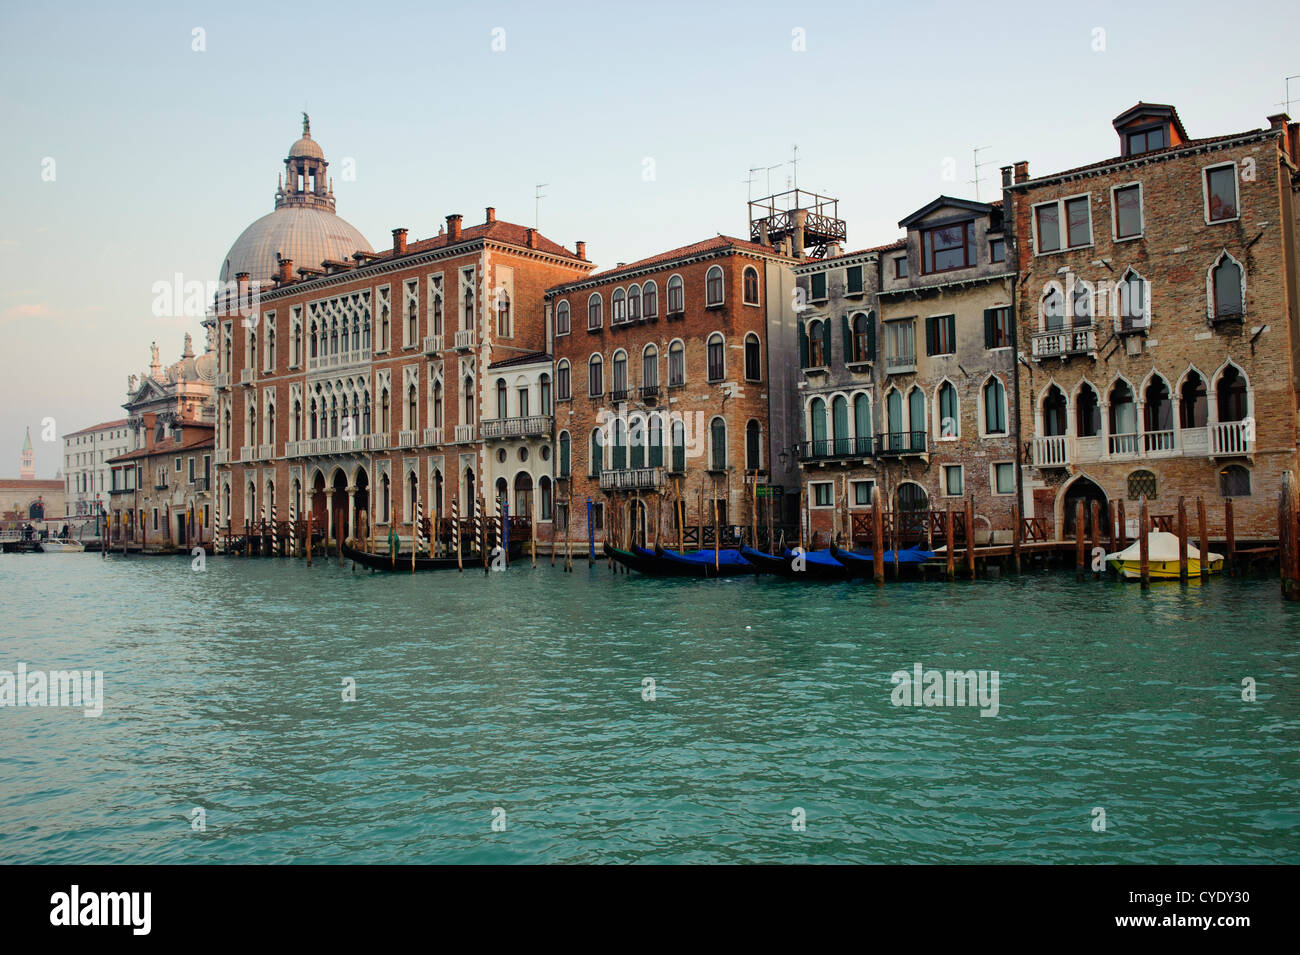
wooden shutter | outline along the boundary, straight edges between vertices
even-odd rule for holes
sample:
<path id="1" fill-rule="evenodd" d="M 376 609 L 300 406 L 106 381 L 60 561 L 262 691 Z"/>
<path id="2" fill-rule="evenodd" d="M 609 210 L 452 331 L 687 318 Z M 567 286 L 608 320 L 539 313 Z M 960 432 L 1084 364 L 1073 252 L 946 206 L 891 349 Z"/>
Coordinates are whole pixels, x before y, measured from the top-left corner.
<path id="1" fill-rule="evenodd" d="M 947 335 L 946 339 L 949 344 L 950 352 L 955 354 L 956 347 L 955 324 L 955 314 L 946 316 L 945 321 L 947 328 Z"/>
<path id="2" fill-rule="evenodd" d="M 809 367 L 809 343 L 805 324 L 800 320 L 798 327 L 800 367 L 805 368 Z"/>
<path id="3" fill-rule="evenodd" d="M 854 360 L 853 345 L 853 336 L 851 324 L 848 314 L 842 315 L 842 336 L 844 348 L 843 361 L 846 364 Z"/>
<path id="4" fill-rule="evenodd" d="M 823 362 L 829 367 L 831 360 L 832 334 L 832 322 L 828 320 L 823 323 Z"/>
<path id="5" fill-rule="evenodd" d="M 985 342 L 985 349 L 991 349 L 995 347 L 996 331 L 996 309 L 984 309 L 984 316 Z"/>
<path id="6" fill-rule="evenodd" d="M 926 355 L 933 356 L 937 351 L 937 316 L 926 316 Z"/>
<path id="7" fill-rule="evenodd" d="M 876 325 L 874 310 L 867 314 L 867 360 L 871 361 L 875 361 L 876 355 Z"/>

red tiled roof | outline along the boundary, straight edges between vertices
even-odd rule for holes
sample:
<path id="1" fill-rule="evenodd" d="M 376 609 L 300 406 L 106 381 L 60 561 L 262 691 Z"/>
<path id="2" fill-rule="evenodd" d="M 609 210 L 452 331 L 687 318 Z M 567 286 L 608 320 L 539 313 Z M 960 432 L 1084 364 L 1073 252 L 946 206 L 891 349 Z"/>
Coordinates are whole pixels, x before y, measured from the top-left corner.
<path id="1" fill-rule="evenodd" d="M 481 239 L 488 239 L 528 249 L 527 235 L 528 227 L 500 220 L 462 228 L 457 242 Z M 535 231 L 535 250 L 571 259 L 575 262 L 590 264 L 563 246 Z M 408 243 L 405 255 L 420 253 L 452 245 L 449 234 L 444 234 L 435 237 Z M 391 254 L 387 256 L 381 254 L 379 258 L 390 258 Z"/>
<path id="2" fill-rule="evenodd" d="M 551 354 L 539 351 L 523 354 L 493 362 L 488 365 L 489 370 L 516 366 L 551 360 Z"/>
<path id="3" fill-rule="evenodd" d="M 174 437 L 170 436 L 148 448 L 132 451 L 109 459 L 108 463 L 122 462 L 160 455 L 171 454 L 214 446 L 214 425 L 200 422 L 184 422 L 182 442 L 178 443 Z"/>
<path id="4" fill-rule="evenodd" d="M 577 283 L 587 284 L 593 281 L 605 281 L 620 275 L 645 269 L 650 267 L 725 249 L 754 252 L 762 255 L 783 257 L 771 247 L 720 234 L 714 237 L 660 253 L 593 274 L 583 279 L 553 287 L 550 291 Z"/>
<path id="5" fill-rule="evenodd" d="M 11 489 L 22 490 L 60 490 L 64 489 L 64 481 L 59 479 L 20 479 L 0 479 L 0 489 L 7 490 Z"/>
<path id="6" fill-rule="evenodd" d="M 123 427 L 128 423 L 128 419 L 116 419 L 116 420 L 105 422 L 75 431 L 64 435 L 65 438 L 113 428 Z"/>
<path id="7" fill-rule="evenodd" d="M 1045 175 L 1032 177 L 1024 182 L 1015 184 L 1011 188 L 1021 187 L 1042 180 L 1051 180 L 1131 161 L 1135 162 L 1161 157 L 1181 151 L 1269 132 L 1258 128 L 1242 132 L 1186 141 L 1182 143 L 1130 156 L 1118 156 Z"/>
<path id="8" fill-rule="evenodd" d="M 890 243 L 849 252 L 843 253 L 838 256 L 821 259 L 806 259 L 797 263 L 795 268 L 800 268 L 822 264 L 866 254 L 884 252 L 906 248 L 906 238 L 900 238 Z"/>

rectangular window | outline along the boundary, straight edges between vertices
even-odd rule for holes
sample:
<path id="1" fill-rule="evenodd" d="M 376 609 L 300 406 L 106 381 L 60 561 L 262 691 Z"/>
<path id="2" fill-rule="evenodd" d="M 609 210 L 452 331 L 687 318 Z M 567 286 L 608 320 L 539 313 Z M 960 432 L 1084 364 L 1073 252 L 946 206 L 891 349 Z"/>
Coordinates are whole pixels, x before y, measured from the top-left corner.
<path id="1" fill-rule="evenodd" d="M 966 268 L 976 264 L 975 238 L 975 223 L 970 222 L 924 230 L 921 236 L 923 274 L 928 274 Z"/>
<path id="2" fill-rule="evenodd" d="M 195 459 L 192 457 L 188 459 L 188 482 L 193 483 L 195 479 Z"/>
<path id="3" fill-rule="evenodd" d="M 1060 232 L 1059 205 L 1054 202 L 1035 207 L 1035 218 L 1037 246 L 1038 253 L 1058 251 L 1061 249 Z"/>
<path id="4" fill-rule="evenodd" d="M 1236 219 L 1239 214 L 1236 184 L 1236 164 L 1226 164 L 1205 170 L 1206 218 L 1211 223 Z"/>
<path id="5" fill-rule="evenodd" d="M 947 497 L 959 497 L 963 495 L 963 471 L 961 465 L 945 465 L 944 470 L 944 492 Z"/>
<path id="6" fill-rule="evenodd" d="M 986 349 L 1010 347 L 1012 343 L 1012 324 L 1011 310 L 1009 306 L 988 309 L 985 312 L 985 345 Z"/>
<path id="7" fill-rule="evenodd" d="M 830 507 L 834 505 L 833 484 L 830 482 L 819 482 L 811 485 L 813 493 L 815 507 Z"/>
<path id="8" fill-rule="evenodd" d="M 863 291 L 863 269 L 861 265 L 857 266 L 848 267 L 846 271 L 846 293 L 850 295 L 859 294 Z"/>
<path id="9" fill-rule="evenodd" d="M 1166 147 L 1164 126 L 1159 126 L 1155 128 L 1140 132 L 1135 132 L 1127 134 L 1127 144 L 1126 155 L 1131 156 Z"/>
<path id="10" fill-rule="evenodd" d="M 814 273 L 810 276 L 810 298 L 814 301 L 826 300 L 827 292 L 826 273 L 822 272 Z"/>
<path id="11" fill-rule="evenodd" d="M 1070 199 L 1065 202 L 1069 247 L 1074 248 L 1092 244 L 1089 198 L 1085 196 Z"/>
<path id="12" fill-rule="evenodd" d="M 594 502 L 592 505 L 592 525 L 595 530 L 602 530 L 604 525 L 604 511 L 603 502 Z"/>
<path id="13" fill-rule="evenodd" d="M 927 355 L 943 355 L 955 353 L 955 315 L 931 316 L 926 317 L 927 349 Z"/>
<path id="14" fill-rule="evenodd" d="M 908 261 L 906 256 L 900 256 L 893 259 L 894 269 L 894 277 L 897 279 L 905 278 L 909 276 L 908 265 Z"/>
<path id="15" fill-rule="evenodd" d="M 995 493 L 1007 495 L 1015 493 L 1014 466 L 1013 462 L 1002 462 L 993 464 L 994 476 Z"/>
<path id="16" fill-rule="evenodd" d="M 874 481 L 852 481 L 853 500 L 854 506 L 871 506 L 872 490 L 874 486 Z"/>
<path id="17" fill-rule="evenodd" d="M 886 346 L 887 350 L 886 366 L 908 366 L 915 365 L 915 329 L 914 318 L 898 321 L 885 322 Z"/>
<path id="18" fill-rule="evenodd" d="M 1005 240 L 1000 238 L 990 240 L 989 245 L 989 257 L 991 263 L 1001 263 L 1005 261 L 1006 255 Z"/>
<path id="19" fill-rule="evenodd" d="M 1141 235 L 1143 231 L 1141 200 L 1141 188 L 1139 183 L 1127 186 L 1117 187 L 1112 191 L 1115 237 L 1119 239 L 1133 238 Z"/>

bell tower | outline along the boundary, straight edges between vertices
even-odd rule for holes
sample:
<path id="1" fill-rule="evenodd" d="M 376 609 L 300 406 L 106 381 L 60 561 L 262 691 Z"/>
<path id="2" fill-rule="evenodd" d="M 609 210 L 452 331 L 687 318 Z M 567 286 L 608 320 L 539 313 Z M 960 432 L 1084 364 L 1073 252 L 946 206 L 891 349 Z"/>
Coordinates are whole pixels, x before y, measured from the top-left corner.
<path id="1" fill-rule="evenodd" d="M 327 175 L 328 164 L 318 143 L 311 137 L 309 116 L 304 111 L 302 136 L 291 148 L 285 161 L 285 171 L 278 185 L 275 200 L 275 208 L 311 207 L 335 210 L 335 202 L 332 187 Z"/>
<path id="2" fill-rule="evenodd" d="M 28 427 L 22 449 L 20 461 L 20 477 L 24 480 L 31 480 L 35 478 L 34 450 L 30 438 L 30 427 Z"/>

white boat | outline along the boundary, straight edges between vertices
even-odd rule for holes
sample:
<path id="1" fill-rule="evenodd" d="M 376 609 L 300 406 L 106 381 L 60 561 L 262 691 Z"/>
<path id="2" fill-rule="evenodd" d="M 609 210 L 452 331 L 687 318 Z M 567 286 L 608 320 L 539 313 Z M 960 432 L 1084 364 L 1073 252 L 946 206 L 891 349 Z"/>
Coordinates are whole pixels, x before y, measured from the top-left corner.
<path id="1" fill-rule="evenodd" d="M 1173 533 L 1153 531 L 1148 534 L 1148 571 L 1150 579 L 1178 579 L 1180 575 L 1179 564 L 1179 538 Z M 1121 551 L 1106 555 L 1105 564 L 1126 579 L 1140 579 L 1140 540 Z M 1201 568 L 1201 552 L 1188 540 L 1187 547 L 1189 577 L 1199 577 Z M 1211 552 L 1206 557 L 1208 574 L 1217 574 L 1222 570 L 1223 555 Z"/>
<path id="2" fill-rule="evenodd" d="M 40 542 L 40 548 L 43 552 L 48 553 L 82 552 L 85 548 L 81 542 L 73 540 L 48 539 Z"/>

